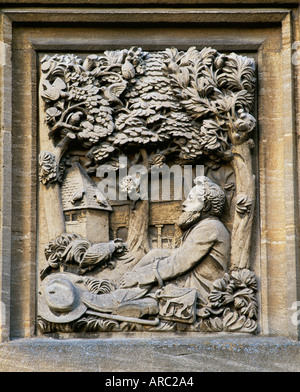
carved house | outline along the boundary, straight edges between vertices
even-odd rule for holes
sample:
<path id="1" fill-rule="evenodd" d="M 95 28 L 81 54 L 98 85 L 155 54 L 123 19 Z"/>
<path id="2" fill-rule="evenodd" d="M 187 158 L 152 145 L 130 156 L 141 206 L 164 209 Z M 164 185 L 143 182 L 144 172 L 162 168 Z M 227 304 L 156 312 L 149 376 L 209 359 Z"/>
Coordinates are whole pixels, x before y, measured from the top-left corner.
<path id="1" fill-rule="evenodd" d="M 96 185 L 86 173 L 79 162 L 75 162 L 67 173 L 63 181 L 61 189 L 62 201 L 67 233 L 74 233 L 86 238 L 93 243 L 106 242 L 109 240 L 109 212 L 112 211 L 112 208 Z"/>

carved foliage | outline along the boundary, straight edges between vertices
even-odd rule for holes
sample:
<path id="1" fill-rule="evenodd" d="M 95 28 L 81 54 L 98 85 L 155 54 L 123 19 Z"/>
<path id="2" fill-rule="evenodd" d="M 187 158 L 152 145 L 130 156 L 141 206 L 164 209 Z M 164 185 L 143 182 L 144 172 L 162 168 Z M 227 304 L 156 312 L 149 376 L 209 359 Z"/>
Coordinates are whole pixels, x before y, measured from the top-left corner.
<path id="1" fill-rule="evenodd" d="M 253 332 L 257 326 L 256 322 L 258 314 L 258 305 L 255 293 L 257 290 L 257 284 L 255 276 L 253 272 L 247 269 L 233 271 L 229 274 L 225 274 L 223 278 L 216 280 L 213 284 L 213 288 L 209 296 L 211 307 L 206 309 L 208 311 L 222 310 L 223 316 L 223 329 L 226 331 L 236 331 Z"/>
<path id="2" fill-rule="evenodd" d="M 55 156 L 51 153 L 47 151 L 44 151 L 40 153 L 39 158 L 39 179 L 44 185 L 48 183 L 53 182 L 57 180 L 57 166 L 55 158 Z"/>
<path id="3" fill-rule="evenodd" d="M 131 145 L 143 145 L 159 144 L 175 148 L 179 158 L 185 161 L 202 158 L 215 160 L 222 159 L 231 159 L 231 144 L 241 143 L 255 125 L 255 120 L 251 114 L 255 81 L 253 60 L 233 54 L 226 56 L 211 48 L 205 48 L 200 51 L 193 47 L 186 52 L 179 52 L 174 48 L 158 52 L 147 53 L 140 48 L 134 47 L 128 50 L 107 51 L 100 55 L 91 55 L 84 58 L 72 55 L 63 55 L 45 56 L 42 62 L 42 97 L 45 101 L 46 119 L 51 137 L 60 138 L 71 132 L 85 149 L 94 146 L 91 155 L 96 162 L 102 162 L 121 147 L 125 148 Z"/>

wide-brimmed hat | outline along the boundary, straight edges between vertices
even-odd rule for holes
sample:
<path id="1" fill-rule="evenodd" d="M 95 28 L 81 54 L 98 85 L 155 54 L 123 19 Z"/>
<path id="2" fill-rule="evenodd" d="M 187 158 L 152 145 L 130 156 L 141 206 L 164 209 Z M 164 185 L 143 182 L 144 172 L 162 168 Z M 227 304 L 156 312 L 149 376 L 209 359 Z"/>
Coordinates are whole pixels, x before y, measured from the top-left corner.
<path id="1" fill-rule="evenodd" d="M 48 276 L 43 280 L 39 291 L 38 314 L 40 316 L 44 319 L 50 322 L 61 323 L 67 323 L 76 320 L 82 315 L 83 315 L 87 308 L 81 299 L 82 293 L 80 286 L 80 282 L 82 282 L 82 278 L 74 274 L 68 273 L 55 273 Z"/>

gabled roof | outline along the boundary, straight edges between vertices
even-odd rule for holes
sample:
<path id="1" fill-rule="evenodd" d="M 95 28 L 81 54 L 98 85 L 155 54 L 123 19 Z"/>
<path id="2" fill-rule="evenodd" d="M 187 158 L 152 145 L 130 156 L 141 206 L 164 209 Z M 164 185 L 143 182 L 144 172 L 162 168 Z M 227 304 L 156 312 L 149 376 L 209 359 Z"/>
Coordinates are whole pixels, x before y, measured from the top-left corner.
<path id="1" fill-rule="evenodd" d="M 101 191 L 97 187 L 82 167 L 79 162 L 75 162 L 67 173 L 61 188 L 63 211 L 66 211 L 82 209 L 92 209 L 112 211 L 112 208 Z"/>

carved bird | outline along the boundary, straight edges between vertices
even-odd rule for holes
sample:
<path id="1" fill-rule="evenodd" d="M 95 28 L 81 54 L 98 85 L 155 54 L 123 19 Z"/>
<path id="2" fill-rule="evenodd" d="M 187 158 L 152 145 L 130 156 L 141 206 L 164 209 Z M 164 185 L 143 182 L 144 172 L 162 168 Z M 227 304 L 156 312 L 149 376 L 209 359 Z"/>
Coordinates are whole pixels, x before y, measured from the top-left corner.
<path id="1" fill-rule="evenodd" d="M 82 238 L 78 238 L 70 242 L 64 251 L 61 257 L 64 262 L 67 263 L 76 262 L 74 263 L 80 264 L 84 256 L 88 249 L 92 246 L 90 242 L 87 240 Z"/>
<path id="2" fill-rule="evenodd" d="M 123 82 L 119 83 L 114 83 L 112 84 L 108 87 L 104 89 L 104 97 L 111 103 L 119 104 L 119 105 L 123 106 L 123 104 L 120 100 L 119 98 L 126 88 L 127 84 L 127 82 Z"/>
<path id="3" fill-rule="evenodd" d="M 94 198 L 97 203 L 101 206 L 106 208 L 110 206 L 109 205 L 106 199 L 101 192 L 100 192 L 96 190 L 95 195 L 94 193 Z"/>
<path id="4" fill-rule="evenodd" d="M 106 267 L 112 259 L 116 254 L 122 254 L 126 250 L 126 246 L 121 239 L 116 239 L 107 243 L 101 243 L 93 245 L 89 248 L 88 248 L 83 257 L 79 265 L 80 267 L 80 273 L 82 274 L 93 269 L 98 266 Z"/>
<path id="5" fill-rule="evenodd" d="M 74 262 L 79 265 L 79 273 L 82 274 L 93 269 L 98 266 L 104 268 L 108 266 L 112 262 L 112 258 L 117 255 L 122 255 L 127 250 L 127 246 L 118 238 L 114 240 L 107 243 L 100 243 L 92 245 L 88 240 L 81 238 L 72 241 L 66 248 L 64 252 L 61 257 L 64 263 L 70 263 Z"/>
<path id="6" fill-rule="evenodd" d="M 44 90 L 41 95 L 46 98 L 50 100 L 55 101 L 60 97 L 61 93 L 61 91 L 65 89 L 66 88 L 66 84 L 65 83 L 61 78 L 57 77 L 53 83 L 52 85 L 48 80 L 43 81 L 43 86 Z"/>
<path id="7" fill-rule="evenodd" d="M 80 191 L 76 191 L 73 195 L 71 199 L 71 203 L 74 204 L 78 201 L 82 200 L 83 196 L 84 196 L 85 192 L 84 190 L 78 190 Z"/>

